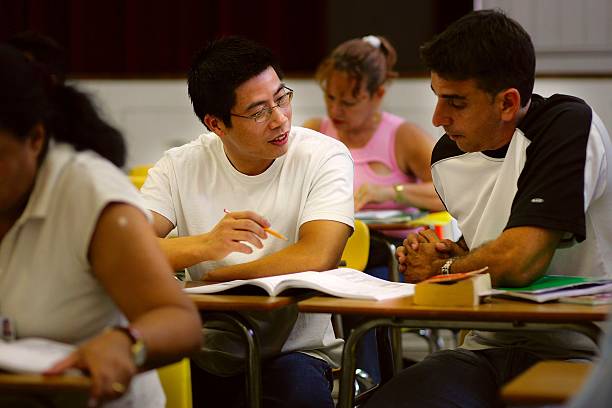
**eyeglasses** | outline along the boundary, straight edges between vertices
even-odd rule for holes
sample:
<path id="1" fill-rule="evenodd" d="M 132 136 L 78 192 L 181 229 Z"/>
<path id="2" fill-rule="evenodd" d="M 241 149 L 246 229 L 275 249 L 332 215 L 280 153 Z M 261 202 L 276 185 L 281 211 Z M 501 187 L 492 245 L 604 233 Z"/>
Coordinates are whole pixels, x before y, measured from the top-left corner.
<path id="1" fill-rule="evenodd" d="M 288 91 L 285 93 L 276 100 L 276 105 L 269 107 L 264 107 L 259 111 L 252 115 L 247 116 L 235 114 L 230 112 L 231 116 L 239 117 L 253 120 L 256 123 L 260 124 L 268 121 L 270 118 L 274 109 L 278 107 L 279 108 L 284 110 L 289 107 L 294 93 L 294 91 L 287 87 L 282 87 Z"/>

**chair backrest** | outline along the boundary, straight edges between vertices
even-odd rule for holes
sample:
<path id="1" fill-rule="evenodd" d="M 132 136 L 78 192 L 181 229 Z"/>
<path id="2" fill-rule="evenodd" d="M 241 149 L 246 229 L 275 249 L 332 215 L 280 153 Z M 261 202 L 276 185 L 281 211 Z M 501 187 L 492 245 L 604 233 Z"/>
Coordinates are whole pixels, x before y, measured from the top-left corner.
<path id="1" fill-rule="evenodd" d="M 167 366 L 156 369 L 166 396 L 166 408 L 192 408 L 192 394 L 191 381 L 190 364 L 189 359 L 185 358 L 178 362 Z"/>
<path id="2" fill-rule="evenodd" d="M 145 176 L 145 178 L 148 174 L 148 170 L 153 166 L 150 164 L 147 164 L 143 165 L 139 165 L 135 166 L 130 169 L 129 174 L 131 176 Z"/>
<path id="3" fill-rule="evenodd" d="M 146 176 L 135 176 L 129 175 L 131 176 L 128 176 L 133 185 L 137 188 L 140 189 L 144 183 L 146 179 Z"/>
<path id="4" fill-rule="evenodd" d="M 344 249 L 341 259 L 345 263 L 347 267 L 363 271 L 367 264 L 369 255 L 370 239 L 370 235 L 369 230 L 366 224 L 359 220 L 355 220 L 355 228 L 353 234 L 349 238 Z"/>
<path id="5" fill-rule="evenodd" d="M 135 166 L 131 168 L 128 174 L 129 179 L 136 188 L 140 189 L 144 183 L 146 179 L 148 174 L 148 170 L 153 166 L 149 164 L 147 165 L 141 165 Z"/>

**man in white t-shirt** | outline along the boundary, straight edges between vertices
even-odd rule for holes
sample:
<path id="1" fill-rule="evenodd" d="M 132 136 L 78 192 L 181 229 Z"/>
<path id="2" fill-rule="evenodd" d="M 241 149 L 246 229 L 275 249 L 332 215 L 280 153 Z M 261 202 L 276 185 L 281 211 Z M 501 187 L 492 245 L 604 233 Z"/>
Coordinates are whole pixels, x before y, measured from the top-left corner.
<path id="1" fill-rule="evenodd" d="M 196 115 L 210 131 L 189 144 L 168 151 L 150 172 L 142 191 L 148 206 L 153 212 L 155 229 L 159 237 L 164 237 L 175 227 L 179 238 L 159 240 L 175 269 L 187 268 L 192 279 L 221 281 L 283 274 L 307 270 L 322 271 L 336 267 L 353 225 L 353 163 L 344 144 L 310 130 L 291 126 L 291 100 L 294 92 L 283 84 L 281 70 L 269 50 L 245 39 L 230 37 L 211 43 L 196 56 L 188 78 L 189 93 Z M 335 338 L 328 315 L 300 314 L 282 348 L 281 354 L 263 362 L 263 407 L 332 407 L 330 369 L 338 364 L 342 341 Z M 208 361 L 205 353 L 197 360 L 204 369 L 193 364 L 194 406 L 244 406 L 244 375 L 224 372 L 222 362 Z M 267 226 L 288 237 L 288 241 L 266 234 Z"/>

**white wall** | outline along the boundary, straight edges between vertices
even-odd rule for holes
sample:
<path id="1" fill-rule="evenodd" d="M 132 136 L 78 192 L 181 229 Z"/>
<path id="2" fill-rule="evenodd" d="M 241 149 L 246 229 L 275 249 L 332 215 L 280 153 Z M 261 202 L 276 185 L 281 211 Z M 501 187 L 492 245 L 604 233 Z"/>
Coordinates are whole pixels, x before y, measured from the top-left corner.
<path id="1" fill-rule="evenodd" d="M 474 4 L 475 8 L 500 8 L 519 22 L 530 35 L 534 43 L 536 54 L 536 71 L 543 73 L 600 73 L 609 74 L 612 70 L 612 2 L 608 0 L 475 0 Z"/>
<path id="2" fill-rule="evenodd" d="M 204 126 L 195 118 L 187 94 L 185 80 L 84 80 L 76 82 L 78 86 L 92 94 L 107 118 L 123 132 L 128 143 L 129 154 L 127 168 L 139 164 L 155 162 L 166 149 L 185 143 L 205 131 Z M 442 133 L 433 127 L 430 120 L 435 101 L 428 79 L 402 79 L 394 81 L 385 98 L 385 109 L 407 118 L 416 123 L 437 137 Z M 535 91 L 545 96 L 555 93 L 565 93 L 583 98 L 596 110 L 610 131 L 612 131 L 612 78 L 600 79 L 541 79 L 536 81 Z M 289 79 L 285 82 L 296 91 L 293 106 L 293 124 L 300 125 L 306 118 L 323 115 L 324 111 L 321 90 L 313 80 Z"/>

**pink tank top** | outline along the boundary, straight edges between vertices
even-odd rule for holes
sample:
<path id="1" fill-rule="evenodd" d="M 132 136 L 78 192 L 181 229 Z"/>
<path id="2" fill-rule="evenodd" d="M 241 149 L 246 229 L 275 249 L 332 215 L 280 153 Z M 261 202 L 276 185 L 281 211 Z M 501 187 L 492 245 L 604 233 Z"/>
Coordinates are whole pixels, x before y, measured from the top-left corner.
<path id="1" fill-rule="evenodd" d="M 364 183 L 384 185 L 406 184 L 419 182 L 416 177 L 404 174 L 399 168 L 396 159 L 395 148 L 396 132 L 400 125 L 404 122 L 403 118 L 383 111 L 380 123 L 375 133 L 365 146 L 361 148 L 349 148 L 355 165 L 354 186 L 355 192 Z M 369 203 L 363 209 L 400 209 L 406 207 L 393 201 L 389 201 L 381 203 Z M 320 132 L 334 138 L 338 139 L 337 132 L 330 119 L 326 117 L 321 121 Z M 374 172 L 368 164 L 374 162 L 381 162 L 392 171 L 386 175 L 380 175 Z"/>

